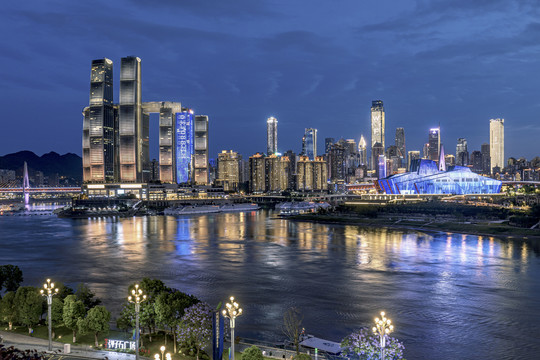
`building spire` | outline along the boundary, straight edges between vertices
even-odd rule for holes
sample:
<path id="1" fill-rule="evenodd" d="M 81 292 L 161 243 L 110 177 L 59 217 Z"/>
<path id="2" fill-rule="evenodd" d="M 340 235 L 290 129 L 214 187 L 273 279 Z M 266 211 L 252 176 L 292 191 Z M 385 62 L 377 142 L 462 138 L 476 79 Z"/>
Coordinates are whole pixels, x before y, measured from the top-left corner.
<path id="1" fill-rule="evenodd" d="M 445 156 L 443 144 L 441 143 L 439 151 L 439 171 L 446 171 L 447 169 L 446 170 Z"/>

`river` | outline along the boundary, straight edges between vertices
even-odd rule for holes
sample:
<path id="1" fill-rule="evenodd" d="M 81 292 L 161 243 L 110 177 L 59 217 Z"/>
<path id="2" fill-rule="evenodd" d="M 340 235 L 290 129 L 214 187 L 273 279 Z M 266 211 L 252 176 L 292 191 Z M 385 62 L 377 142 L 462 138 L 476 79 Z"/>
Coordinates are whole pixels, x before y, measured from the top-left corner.
<path id="1" fill-rule="evenodd" d="M 227 213 L 178 217 L 160 216 L 113 219 L 60 219 L 53 216 L 0 216 L 0 264 L 16 264 L 23 270 L 26 285 L 41 286 L 46 277 L 74 286 L 81 281 L 88 285 L 116 317 L 127 294 L 127 285 L 146 277 L 161 279 L 169 286 L 194 295 L 214 306 L 234 294 L 245 313 L 237 319 L 237 336 L 276 341 L 284 339 L 281 329 L 283 313 L 293 305 L 303 311 L 306 333 L 338 342 L 349 333 L 362 326 L 372 327 L 374 317 L 384 310 L 395 325 L 393 336 L 404 342 L 406 359 L 533 359 L 540 355 L 540 254 L 526 243 L 469 235 L 295 222 L 276 218 L 275 213 L 260 211 L 248 213 Z"/>

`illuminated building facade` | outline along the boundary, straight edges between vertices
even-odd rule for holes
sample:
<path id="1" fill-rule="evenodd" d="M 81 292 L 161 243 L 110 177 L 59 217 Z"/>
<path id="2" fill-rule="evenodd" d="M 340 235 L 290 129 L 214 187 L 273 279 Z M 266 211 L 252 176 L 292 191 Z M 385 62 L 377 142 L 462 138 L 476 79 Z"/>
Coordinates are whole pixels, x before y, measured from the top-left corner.
<path id="1" fill-rule="evenodd" d="M 83 123 L 83 178 L 85 182 L 114 182 L 117 175 L 115 172 L 115 164 L 117 161 L 115 158 L 115 134 L 118 125 L 117 123 L 116 110 L 113 104 L 113 62 L 109 59 L 105 58 L 101 59 L 93 60 L 91 66 L 91 75 L 89 107 L 83 111 L 84 118 Z"/>
<path id="2" fill-rule="evenodd" d="M 412 162 L 421 158 L 420 155 L 420 151 L 410 151 L 408 152 L 407 163 L 407 171 L 410 171 L 411 165 Z"/>
<path id="3" fill-rule="evenodd" d="M 492 173 L 495 167 L 502 169 L 505 167 L 504 154 L 504 119 L 490 119 L 490 156 L 491 160 L 490 169 Z"/>
<path id="4" fill-rule="evenodd" d="M 317 155 L 317 129 L 311 128 L 306 128 L 304 136 L 302 140 L 302 154 L 306 156 L 311 160 L 314 160 Z"/>
<path id="5" fill-rule="evenodd" d="M 270 155 L 278 152 L 277 147 L 277 126 L 278 122 L 276 118 L 274 117 L 269 117 L 267 120 L 267 155 Z"/>
<path id="6" fill-rule="evenodd" d="M 299 160 L 297 163 L 297 175 L 296 190 L 301 191 L 323 191 L 327 190 L 327 167 L 326 162 L 323 157 L 317 157 L 313 160 L 311 160 L 306 156 L 300 156 Z"/>
<path id="7" fill-rule="evenodd" d="M 396 128 L 395 137 L 395 146 L 397 147 L 398 151 L 397 157 L 398 156 L 405 160 L 407 155 L 406 152 L 405 135 L 404 128 L 399 127 L 401 128 Z"/>
<path id="8" fill-rule="evenodd" d="M 265 166 L 264 170 L 265 172 L 265 192 L 278 192 L 286 190 L 288 185 L 288 166 L 289 158 L 285 157 L 277 156 L 275 153 L 264 158 L 264 162 Z"/>
<path id="9" fill-rule="evenodd" d="M 331 146 L 335 143 L 335 139 L 333 138 L 325 138 L 325 153 L 328 154 L 330 153 Z"/>
<path id="10" fill-rule="evenodd" d="M 468 167 L 456 166 L 452 167 L 445 171 L 440 171 L 436 162 L 431 160 L 422 159 L 412 161 L 410 171 L 406 173 L 393 175 L 376 181 L 379 189 L 387 194 L 488 194 L 499 193 L 501 188 L 501 181 L 496 180 L 475 174 Z"/>
<path id="11" fill-rule="evenodd" d="M 192 156 L 194 152 L 193 147 L 193 110 L 187 110 L 180 113 L 176 114 L 176 124 L 175 128 L 176 134 L 176 183 L 187 183 L 191 181 L 192 167 Z"/>

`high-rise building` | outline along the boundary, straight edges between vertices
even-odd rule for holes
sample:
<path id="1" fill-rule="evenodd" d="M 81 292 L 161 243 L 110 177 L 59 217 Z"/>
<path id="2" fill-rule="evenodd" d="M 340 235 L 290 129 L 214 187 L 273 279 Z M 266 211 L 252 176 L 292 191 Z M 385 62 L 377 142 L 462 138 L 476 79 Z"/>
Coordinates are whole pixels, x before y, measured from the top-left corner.
<path id="1" fill-rule="evenodd" d="M 357 145 L 355 140 L 353 139 L 346 139 L 345 141 L 345 145 L 347 149 L 347 151 L 349 155 L 353 154 L 357 154 Z"/>
<path id="2" fill-rule="evenodd" d="M 265 182 L 264 191 L 276 192 L 280 192 L 286 190 L 288 182 L 288 178 L 287 173 L 288 166 L 287 162 L 290 160 L 288 158 L 284 158 L 275 154 L 273 154 L 264 158 L 265 172 Z"/>
<path id="3" fill-rule="evenodd" d="M 176 153 L 176 183 L 188 183 L 192 181 L 192 157 L 194 153 L 193 145 L 193 111 L 190 109 L 184 109 L 184 111 L 176 114 L 176 125 L 175 127 L 176 131 L 175 135 Z"/>
<path id="4" fill-rule="evenodd" d="M 454 166 L 456 165 L 455 160 L 455 156 L 451 154 L 447 154 L 446 156 L 445 154 L 445 159 L 446 167 L 447 169 L 452 166 Z"/>
<path id="5" fill-rule="evenodd" d="M 314 160 L 317 155 L 317 129 L 311 128 L 306 128 L 305 133 L 302 140 L 302 154 L 306 156 L 311 160 Z"/>
<path id="6" fill-rule="evenodd" d="M 420 155 L 420 151 L 410 151 L 408 152 L 407 161 L 407 171 L 411 171 L 411 164 L 414 160 L 418 160 L 421 158 Z"/>
<path id="7" fill-rule="evenodd" d="M 143 182 L 143 169 L 148 167 L 149 162 L 148 145 L 149 134 L 145 133 L 149 126 L 143 123 L 149 120 L 148 118 L 143 118 L 141 96 L 141 59 L 137 57 L 126 57 L 121 59 L 120 84 L 119 115 L 119 158 L 120 182 Z"/>
<path id="8" fill-rule="evenodd" d="M 365 139 L 363 135 L 362 134 L 358 144 L 358 151 L 361 165 L 367 165 L 367 144 Z"/>
<path id="9" fill-rule="evenodd" d="M 347 154 L 345 146 L 340 142 L 336 142 L 338 143 L 333 144 L 330 151 L 328 159 L 328 165 L 330 172 L 329 176 L 332 181 L 336 181 L 345 180 L 346 176 L 347 167 L 346 166 L 346 160 Z"/>
<path id="10" fill-rule="evenodd" d="M 237 191 L 240 181 L 240 169 L 241 155 L 231 150 L 229 151 L 224 150 L 218 154 L 217 169 L 217 178 L 216 182 L 224 188 L 224 191 Z"/>
<path id="11" fill-rule="evenodd" d="M 270 155 L 278 152 L 277 143 L 277 126 L 278 122 L 276 118 L 274 117 L 269 117 L 267 120 L 267 155 Z"/>
<path id="12" fill-rule="evenodd" d="M 117 120 L 115 116 L 115 111 L 113 103 L 113 63 L 109 58 L 92 60 L 91 71 L 90 94 L 89 106 L 83 113 L 84 117 L 83 126 L 83 180 L 86 182 L 98 182 L 102 183 L 115 181 L 115 167 L 117 161 L 115 157 L 115 133 L 117 130 Z"/>
<path id="13" fill-rule="evenodd" d="M 321 191 L 326 190 L 327 178 L 326 163 L 322 157 L 318 157 L 312 161 L 306 156 L 300 156 L 300 157 L 297 163 L 297 177 L 296 190 L 301 191 Z"/>
<path id="14" fill-rule="evenodd" d="M 250 178 L 249 182 L 250 186 L 250 192 L 255 193 L 261 193 L 265 191 L 265 155 L 258 153 L 256 153 L 249 158 L 249 168 Z"/>
<path id="15" fill-rule="evenodd" d="M 146 102 L 142 105 L 144 113 L 159 113 L 159 178 L 162 183 L 176 183 L 176 149 L 175 145 L 176 135 L 175 130 L 177 114 L 183 111 L 180 102 Z"/>
<path id="16" fill-rule="evenodd" d="M 371 108 L 371 147 L 375 146 L 376 143 L 380 143 L 384 150 L 385 146 L 385 113 L 382 100 L 373 100 Z"/>
<path id="17" fill-rule="evenodd" d="M 283 155 L 283 157 L 286 157 L 288 162 L 287 164 L 288 168 L 287 170 L 288 178 L 288 182 L 287 189 L 291 190 L 295 189 L 296 185 L 296 165 L 297 159 L 296 154 L 291 150 L 287 150 Z"/>
<path id="18" fill-rule="evenodd" d="M 491 174 L 491 170 L 490 165 L 491 167 L 490 149 L 490 145 L 486 143 L 481 144 L 482 162 L 483 174 L 487 175 Z"/>
<path id="19" fill-rule="evenodd" d="M 473 151 L 471 154 L 472 171 L 476 173 L 483 173 L 483 157 L 481 151 Z"/>
<path id="20" fill-rule="evenodd" d="M 496 118 L 498 119 L 490 119 L 490 154 L 491 162 L 490 166 L 492 172 L 494 167 L 498 167 L 502 170 L 505 166 L 504 155 L 504 119 Z"/>
<path id="21" fill-rule="evenodd" d="M 430 129 L 428 139 L 428 159 L 439 162 L 440 141 L 440 127 L 437 128 L 434 128 Z"/>
<path id="22" fill-rule="evenodd" d="M 398 151 L 398 156 L 402 157 L 405 160 L 407 156 L 406 151 L 405 139 L 405 135 L 404 128 L 399 127 L 401 128 L 396 128 L 395 139 L 395 146 L 397 147 Z"/>
<path id="23" fill-rule="evenodd" d="M 458 138 L 457 142 L 456 151 L 456 165 L 462 166 L 466 166 L 469 165 L 469 153 L 467 147 L 467 140 L 464 138 Z"/>
<path id="24" fill-rule="evenodd" d="M 208 152 L 208 116 L 204 115 L 196 115 L 194 119 L 194 145 L 193 168 L 193 183 L 200 185 L 206 185 L 209 183 Z"/>
<path id="25" fill-rule="evenodd" d="M 335 139 L 333 138 L 325 138 L 325 153 L 328 154 L 330 153 L 331 146 L 335 143 Z"/>
<path id="26" fill-rule="evenodd" d="M 377 164 L 378 162 L 377 175 L 378 179 L 381 179 L 386 177 L 387 175 L 387 163 L 385 155 L 380 155 L 379 154 Z"/>
<path id="27" fill-rule="evenodd" d="M 376 143 L 372 148 L 372 154 L 371 158 L 372 162 L 372 166 L 373 166 L 377 177 L 379 177 L 380 163 L 379 165 L 380 157 L 380 156 L 385 154 L 384 148 L 381 143 Z M 384 161 L 386 162 L 386 158 Z M 386 170 L 386 166 L 385 164 L 385 168 Z"/>

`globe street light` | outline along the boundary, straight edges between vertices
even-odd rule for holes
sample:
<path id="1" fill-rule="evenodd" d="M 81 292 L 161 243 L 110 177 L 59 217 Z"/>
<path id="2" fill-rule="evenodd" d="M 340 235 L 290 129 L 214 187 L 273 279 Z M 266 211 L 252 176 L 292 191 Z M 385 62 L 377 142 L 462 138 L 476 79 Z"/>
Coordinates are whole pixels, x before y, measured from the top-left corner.
<path id="1" fill-rule="evenodd" d="M 234 347 L 235 339 L 234 331 L 235 327 L 235 319 L 242 314 L 242 309 L 240 308 L 238 303 L 234 301 L 234 297 L 230 296 L 230 303 L 226 303 L 226 309 L 222 310 L 222 315 L 230 319 L 231 337 L 231 350 L 232 356 L 231 360 L 234 360 L 235 352 L 235 345 Z"/>
<path id="2" fill-rule="evenodd" d="M 384 360 L 384 350 L 386 341 L 386 337 L 392 332 L 394 327 L 391 324 L 391 320 L 385 317 L 385 312 L 381 312 L 381 319 L 375 317 L 375 325 L 376 325 L 373 329 L 374 334 L 379 336 L 380 344 L 380 349 L 381 359 Z"/>
<path id="3" fill-rule="evenodd" d="M 52 351 L 52 318 L 51 311 L 52 301 L 52 297 L 58 293 L 59 289 L 54 287 L 54 283 L 51 283 L 51 279 L 46 279 L 47 283 L 44 285 L 44 289 L 40 290 L 41 295 L 47 297 L 48 313 L 48 341 L 49 339 L 48 347 L 48 351 Z"/>
<path id="4" fill-rule="evenodd" d="M 160 347 L 161 353 L 161 359 L 164 360 L 164 352 L 166 348 L 164 347 L 166 346 L 162 346 Z"/>
<path id="5" fill-rule="evenodd" d="M 136 348 L 135 355 L 137 360 L 139 359 L 139 321 L 140 303 L 146 300 L 146 295 L 143 295 L 143 291 L 139 288 L 139 284 L 136 284 L 134 289 L 131 290 L 132 295 L 128 296 L 128 301 L 135 304 L 136 322 Z"/>

